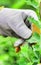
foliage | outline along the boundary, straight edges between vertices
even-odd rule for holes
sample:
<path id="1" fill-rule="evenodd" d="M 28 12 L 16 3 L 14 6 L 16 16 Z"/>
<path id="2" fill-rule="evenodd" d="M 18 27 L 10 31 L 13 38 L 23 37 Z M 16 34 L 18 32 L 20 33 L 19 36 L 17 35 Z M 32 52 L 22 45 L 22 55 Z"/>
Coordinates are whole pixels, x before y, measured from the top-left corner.
<path id="1" fill-rule="evenodd" d="M 32 65 L 34 63 L 39 63 L 40 62 L 41 52 L 41 46 L 39 42 L 40 40 L 40 36 L 36 33 L 34 33 L 31 39 L 27 40 L 26 43 L 27 44 L 25 44 L 21 47 L 21 51 L 18 53 L 15 52 L 15 49 L 13 45 L 16 39 L 17 38 L 13 38 L 9 37 L 5 38 L 2 36 L 0 36 L 0 65 L 8 65 L 6 64 L 11 65 L 27 65 L 25 64 L 30 65 L 31 64 Z M 33 47 L 29 46 L 28 42 L 33 42 L 35 39 L 37 42 L 37 43 L 34 47 L 34 45 L 31 46 Z M 29 64 L 29 62 L 30 62 L 30 63 Z"/>
<path id="2" fill-rule="evenodd" d="M 34 32 L 31 38 L 27 40 L 26 40 L 25 44 L 21 47 L 21 51 L 17 53 L 15 52 L 14 43 L 14 42 L 19 39 L 12 37 L 6 37 L 6 38 L 2 36 L 0 36 L 0 65 L 38 65 L 36 64 L 40 63 L 41 57 L 41 34 L 39 35 L 38 33 Z M 0 6 L 8 7 L 13 8 L 17 8 L 20 9 L 18 8 L 24 9 L 28 9 L 26 8 L 31 9 L 32 9 L 36 11 L 37 15 L 39 14 L 39 6 L 40 0 L 36 1 L 38 0 L 0 0 Z M 38 26 L 39 28 L 40 30 L 41 28 L 41 24 L 40 20 L 36 22 L 33 18 L 28 18 L 30 21 L 31 22 Z M 32 45 L 27 43 L 34 43 L 34 42 L 37 44 L 30 46 Z M 38 15 L 38 17 L 39 17 L 39 16 Z"/>

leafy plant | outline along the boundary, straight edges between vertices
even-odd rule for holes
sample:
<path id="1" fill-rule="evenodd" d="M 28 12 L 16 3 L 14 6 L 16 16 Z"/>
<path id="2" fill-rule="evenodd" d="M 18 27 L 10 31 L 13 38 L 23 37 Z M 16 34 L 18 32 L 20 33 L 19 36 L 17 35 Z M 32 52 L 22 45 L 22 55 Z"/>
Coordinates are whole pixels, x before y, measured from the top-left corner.
<path id="1" fill-rule="evenodd" d="M 24 45 L 22 46 L 21 47 L 21 51 L 17 53 L 15 51 L 14 45 L 15 41 L 19 40 L 18 39 L 14 37 L 6 37 L 0 36 L 0 65 L 36 65 L 40 63 L 41 59 L 41 34 L 39 35 L 38 33 L 34 32 L 31 38 L 27 40 L 26 41 Z M 2 6 L 14 8 L 19 8 L 17 9 L 22 8 L 22 9 L 25 8 L 23 9 L 29 8 L 35 10 L 37 14 L 39 14 L 39 7 L 40 0 L 36 1 L 38 0 L 19 0 L 21 1 L 17 0 L 13 1 L 15 0 L 0 0 L 0 6 Z M 32 23 L 33 23 L 38 27 L 39 27 L 40 30 L 41 28 L 41 21 L 40 20 L 36 22 L 33 18 L 28 18 L 28 20 Z M 34 46 L 32 43 L 34 43 L 35 42 Z M 38 16 L 38 17 L 39 17 L 40 16 Z M 28 43 L 29 43 L 29 44 L 28 45 Z M 31 46 L 31 44 L 32 44 L 32 45 Z M 37 12 L 38 12 L 38 13 L 37 13 Z"/>

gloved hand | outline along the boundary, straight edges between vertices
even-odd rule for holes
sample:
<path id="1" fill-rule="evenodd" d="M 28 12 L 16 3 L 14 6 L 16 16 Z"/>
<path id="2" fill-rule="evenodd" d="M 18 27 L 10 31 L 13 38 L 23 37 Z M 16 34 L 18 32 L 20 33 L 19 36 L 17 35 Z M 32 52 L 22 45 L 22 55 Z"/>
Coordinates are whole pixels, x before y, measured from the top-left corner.
<path id="1" fill-rule="evenodd" d="M 26 19 L 27 17 L 33 17 L 35 20 L 38 20 L 38 18 L 36 14 L 33 10 L 29 10 L 29 9 L 28 10 L 18 10 L 18 9 L 3 8 L 2 10 L 0 10 L 0 34 L 2 34 L 2 35 L 7 35 L 7 36 L 14 36 L 16 32 L 17 36 L 19 36 L 20 38 L 19 40 L 15 42 L 15 44 L 14 45 L 15 47 L 19 47 L 19 45 L 21 45 L 24 42 L 25 39 L 28 39 L 32 35 L 32 30 L 27 26 L 32 24 L 28 24 L 28 22 L 26 22 Z M 14 35 L 10 33 L 13 31 L 14 32 Z M 25 22 L 26 22 L 26 23 Z M 27 24 L 27 25 L 26 24 Z"/>

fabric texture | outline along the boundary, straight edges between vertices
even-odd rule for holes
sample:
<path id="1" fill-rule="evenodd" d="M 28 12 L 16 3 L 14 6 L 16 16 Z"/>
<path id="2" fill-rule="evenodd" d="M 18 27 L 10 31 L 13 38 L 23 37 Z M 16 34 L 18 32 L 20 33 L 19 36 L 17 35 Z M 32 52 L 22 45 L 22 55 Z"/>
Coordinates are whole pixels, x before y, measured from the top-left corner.
<path id="1" fill-rule="evenodd" d="M 0 34 L 7 35 L 8 35 L 12 36 L 11 32 L 8 30 L 13 30 L 16 34 L 25 39 L 30 37 L 32 33 L 32 31 L 25 25 L 24 20 L 27 16 L 25 12 L 24 11 L 20 11 L 19 9 L 19 11 L 14 9 L 5 8 L 1 11 L 0 12 Z"/>

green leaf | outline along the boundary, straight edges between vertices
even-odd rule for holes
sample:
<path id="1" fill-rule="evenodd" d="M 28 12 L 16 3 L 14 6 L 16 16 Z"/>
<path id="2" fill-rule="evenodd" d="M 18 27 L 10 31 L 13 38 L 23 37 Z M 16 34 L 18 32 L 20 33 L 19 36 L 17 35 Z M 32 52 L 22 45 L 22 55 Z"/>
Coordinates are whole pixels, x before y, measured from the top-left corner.
<path id="1" fill-rule="evenodd" d="M 26 0 L 27 5 L 29 5 L 37 9 L 38 7 L 38 2 L 37 2 L 34 0 L 35 1 L 31 0 L 33 1 L 29 0 Z"/>
<path id="2" fill-rule="evenodd" d="M 20 8 L 25 4 L 25 0 L 19 0 L 21 1 L 18 0 L 16 4 L 16 2 L 10 7 L 15 8 Z"/>
<path id="3" fill-rule="evenodd" d="M 31 43 L 38 43 L 40 40 L 40 35 L 39 34 L 35 32 L 36 33 L 33 33 L 32 37 L 30 39 L 26 40 Z"/>
<path id="4" fill-rule="evenodd" d="M 26 18 L 32 23 L 36 25 L 40 30 L 41 28 L 41 22 L 40 21 L 36 21 L 34 18 L 30 17 Z"/>

